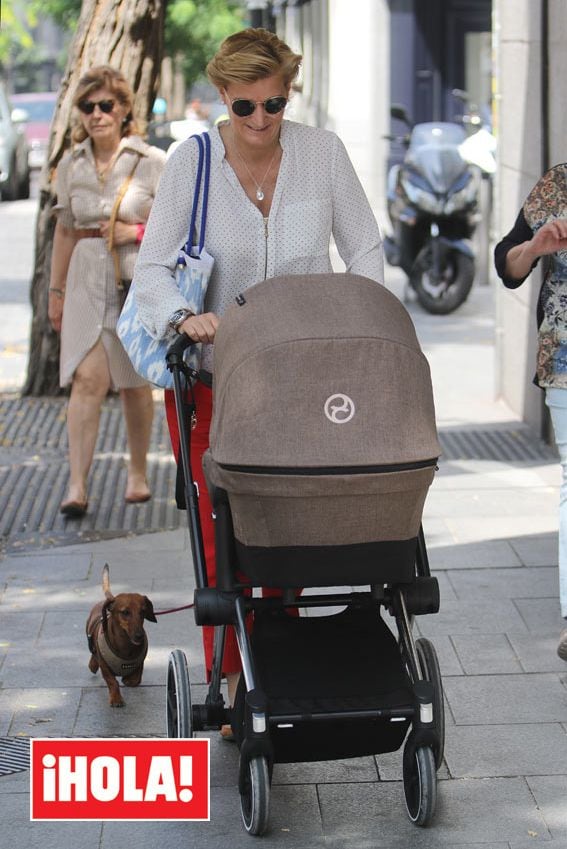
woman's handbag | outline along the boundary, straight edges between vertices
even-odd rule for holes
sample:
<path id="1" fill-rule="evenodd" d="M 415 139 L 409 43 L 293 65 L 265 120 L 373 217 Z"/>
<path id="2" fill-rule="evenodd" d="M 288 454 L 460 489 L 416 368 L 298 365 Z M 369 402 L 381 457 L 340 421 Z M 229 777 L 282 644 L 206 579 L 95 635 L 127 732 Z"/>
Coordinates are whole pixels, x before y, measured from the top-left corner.
<path id="1" fill-rule="evenodd" d="M 187 242 L 179 252 L 175 276 L 176 282 L 189 310 L 195 314 L 203 312 L 204 300 L 214 261 L 204 248 L 210 172 L 210 138 L 207 132 L 194 136 L 199 146 L 199 157 L 190 223 Z M 117 324 L 117 333 L 137 373 L 152 383 L 164 388 L 173 388 L 172 374 L 168 370 L 165 358 L 172 341 L 171 335 L 157 340 L 149 334 L 139 319 L 136 303 L 136 286 L 135 280 L 129 291 Z M 200 367 L 201 345 L 196 343 L 187 349 L 184 356 L 185 362 L 192 368 L 198 371 Z M 197 211 L 201 197 L 201 217 L 197 244 L 195 237 Z"/>

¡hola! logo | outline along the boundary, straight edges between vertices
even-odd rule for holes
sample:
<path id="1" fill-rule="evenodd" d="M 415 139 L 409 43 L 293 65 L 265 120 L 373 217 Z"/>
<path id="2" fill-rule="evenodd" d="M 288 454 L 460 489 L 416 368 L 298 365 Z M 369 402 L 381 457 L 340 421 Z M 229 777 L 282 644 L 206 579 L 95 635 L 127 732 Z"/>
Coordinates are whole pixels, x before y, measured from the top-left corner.
<path id="1" fill-rule="evenodd" d="M 354 403 L 350 397 L 340 393 L 328 397 L 325 403 L 324 408 L 325 415 L 332 423 L 339 424 L 346 423 L 352 419 L 355 413 L 355 407 Z"/>
<path id="2" fill-rule="evenodd" d="M 168 739 L 70 738 L 60 739 L 42 738 L 31 740 L 31 767 L 30 820 L 210 820 L 209 739 Z"/>

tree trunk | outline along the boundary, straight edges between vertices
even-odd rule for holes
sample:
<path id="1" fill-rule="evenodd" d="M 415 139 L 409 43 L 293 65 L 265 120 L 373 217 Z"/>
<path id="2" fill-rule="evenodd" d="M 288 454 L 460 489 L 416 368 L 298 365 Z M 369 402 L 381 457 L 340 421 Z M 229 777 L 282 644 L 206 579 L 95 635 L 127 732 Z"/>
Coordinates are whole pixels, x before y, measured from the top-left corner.
<path id="1" fill-rule="evenodd" d="M 72 98 L 80 77 L 93 66 L 109 64 L 118 69 L 126 76 L 135 93 L 135 113 L 144 121 L 149 118 L 155 94 L 162 53 L 165 6 L 168 0 L 83 0 L 77 31 L 71 46 L 66 70 L 62 81 L 50 138 L 48 164 L 43 170 L 40 180 L 39 208 L 36 226 L 36 247 L 34 269 L 31 285 L 31 299 L 33 312 L 27 377 L 23 390 L 24 395 L 59 395 L 59 337 L 50 327 L 47 316 L 47 295 L 53 234 L 55 226 L 53 207 L 55 203 L 54 180 L 57 164 L 70 143 Z"/>

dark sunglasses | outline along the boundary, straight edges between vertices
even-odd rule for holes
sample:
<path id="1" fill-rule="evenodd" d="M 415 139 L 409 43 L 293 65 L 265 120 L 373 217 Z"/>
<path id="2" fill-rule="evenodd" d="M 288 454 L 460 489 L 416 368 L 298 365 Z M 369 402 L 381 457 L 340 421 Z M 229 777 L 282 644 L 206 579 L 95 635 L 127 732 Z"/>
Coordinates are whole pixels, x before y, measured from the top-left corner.
<path id="1" fill-rule="evenodd" d="M 102 113 L 108 114 L 113 111 L 115 101 L 110 99 L 106 100 L 92 101 L 87 100 L 79 102 L 78 107 L 80 111 L 87 115 L 92 115 L 97 105 Z"/>
<path id="2" fill-rule="evenodd" d="M 275 96 L 269 98 L 264 101 L 256 102 L 251 100 L 238 98 L 231 102 L 232 111 L 239 117 L 247 117 L 253 114 L 257 105 L 262 105 L 267 114 L 274 115 L 282 111 L 285 107 L 287 103 L 287 98 L 283 96 Z"/>

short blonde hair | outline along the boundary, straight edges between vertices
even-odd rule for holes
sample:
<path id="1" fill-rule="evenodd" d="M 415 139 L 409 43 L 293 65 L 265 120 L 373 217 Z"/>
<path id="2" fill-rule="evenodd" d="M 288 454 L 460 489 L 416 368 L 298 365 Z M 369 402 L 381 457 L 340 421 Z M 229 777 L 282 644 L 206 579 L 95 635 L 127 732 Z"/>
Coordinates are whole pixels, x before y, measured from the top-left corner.
<path id="1" fill-rule="evenodd" d="M 78 107 L 81 102 L 94 92 L 102 88 L 107 88 L 126 109 L 127 114 L 122 129 L 122 137 L 139 133 L 139 127 L 133 113 L 133 102 L 134 98 L 132 90 L 128 82 L 122 73 L 108 65 L 101 65 L 93 68 L 83 75 L 79 81 L 73 100 L 73 106 Z M 88 135 L 79 117 L 75 115 L 72 131 L 72 140 L 77 143 L 84 141 Z"/>
<path id="2" fill-rule="evenodd" d="M 289 87 L 298 75 L 302 56 L 293 52 L 288 45 L 271 32 L 262 28 L 247 28 L 226 38 L 213 58 L 208 64 L 206 69 L 209 80 L 218 89 L 225 88 L 231 83 L 251 83 L 275 75 L 281 75 L 285 86 Z"/>

